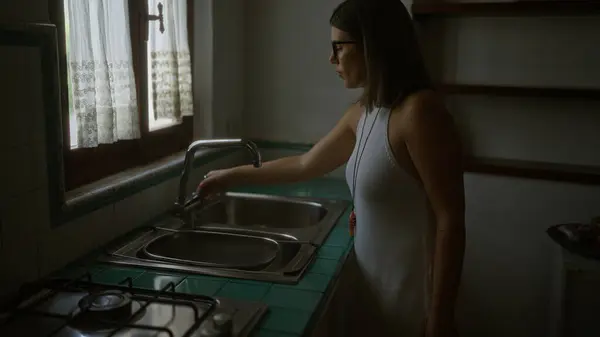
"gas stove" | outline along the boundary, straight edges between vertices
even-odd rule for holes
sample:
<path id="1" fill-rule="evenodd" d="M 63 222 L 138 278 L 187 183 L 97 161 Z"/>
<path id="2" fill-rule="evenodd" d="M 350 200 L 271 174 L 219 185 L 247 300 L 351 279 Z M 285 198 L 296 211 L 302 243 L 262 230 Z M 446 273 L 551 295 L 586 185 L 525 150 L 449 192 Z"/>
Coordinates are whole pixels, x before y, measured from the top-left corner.
<path id="1" fill-rule="evenodd" d="M 150 290 L 133 287 L 133 282 L 131 278 L 124 279 L 118 287 L 94 283 L 89 273 L 79 278 L 70 280 L 50 280 L 40 285 L 8 312 L 0 316 L 0 336 L 39 337 L 51 336 L 58 337 L 143 337 L 147 336 L 166 337 L 247 337 L 267 310 L 267 306 L 261 303 L 186 294 L 175 292 L 175 284 L 170 283 L 160 290 Z"/>

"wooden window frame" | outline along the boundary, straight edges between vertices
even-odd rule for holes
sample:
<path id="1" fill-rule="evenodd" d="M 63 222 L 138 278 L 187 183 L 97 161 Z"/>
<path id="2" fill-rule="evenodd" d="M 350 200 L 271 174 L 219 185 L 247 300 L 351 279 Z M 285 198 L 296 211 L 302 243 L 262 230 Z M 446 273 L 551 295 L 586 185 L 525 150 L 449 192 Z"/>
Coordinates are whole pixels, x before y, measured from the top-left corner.
<path id="1" fill-rule="evenodd" d="M 169 155 L 185 149 L 191 142 L 193 138 L 193 116 L 183 116 L 181 123 L 156 130 L 150 131 L 148 118 L 147 103 L 142 101 L 143 92 L 147 79 L 145 66 L 146 62 L 142 58 L 146 56 L 143 37 L 147 32 L 147 0 L 129 0 L 130 33 L 132 44 L 133 64 L 136 81 L 141 138 L 133 140 L 121 140 L 112 144 L 101 144 L 94 148 L 83 148 L 71 149 L 67 84 L 68 80 L 67 72 L 66 43 L 64 11 L 64 0 L 50 0 L 50 21 L 57 26 L 58 39 L 60 79 L 61 87 L 66 89 L 61 91 L 63 138 L 63 151 L 65 192 L 134 167 L 147 165 Z M 193 0 L 187 0 L 188 22 L 188 38 L 192 63 L 193 61 Z M 150 9 L 150 14 L 154 14 L 157 9 Z"/>

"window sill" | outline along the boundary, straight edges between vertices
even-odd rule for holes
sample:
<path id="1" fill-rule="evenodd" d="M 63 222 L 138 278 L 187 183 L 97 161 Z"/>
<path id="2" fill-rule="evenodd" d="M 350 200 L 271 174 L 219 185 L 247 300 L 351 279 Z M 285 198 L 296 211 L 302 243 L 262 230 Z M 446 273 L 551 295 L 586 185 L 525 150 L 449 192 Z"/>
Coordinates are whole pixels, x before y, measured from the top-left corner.
<path id="1" fill-rule="evenodd" d="M 64 201 L 50 199 L 50 208 L 52 219 L 52 226 L 56 227 L 108 205 L 117 202 L 151 187 L 180 175 L 183 165 L 185 153 L 180 152 L 148 165 L 130 169 L 85 186 L 64 193 Z M 235 151 L 231 149 L 206 149 L 195 152 L 194 168 L 223 157 Z"/>

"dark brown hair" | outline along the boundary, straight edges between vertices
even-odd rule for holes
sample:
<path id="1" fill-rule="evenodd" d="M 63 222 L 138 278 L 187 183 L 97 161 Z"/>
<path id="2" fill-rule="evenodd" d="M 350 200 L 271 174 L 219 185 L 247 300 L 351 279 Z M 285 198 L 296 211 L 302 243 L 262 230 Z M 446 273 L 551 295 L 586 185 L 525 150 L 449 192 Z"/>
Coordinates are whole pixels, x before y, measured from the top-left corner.
<path id="1" fill-rule="evenodd" d="M 412 20 L 409 14 L 401 0 L 346 0 L 336 7 L 330 19 L 330 25 L 346 32 L 357 42 L 364 55 L 366 70 L 366 81 L 363 93 L 359 101 L 370 112 L 375 106 L 383 106 L 392 108 L 414 92 L 432 87 L 420 50 Z"/>

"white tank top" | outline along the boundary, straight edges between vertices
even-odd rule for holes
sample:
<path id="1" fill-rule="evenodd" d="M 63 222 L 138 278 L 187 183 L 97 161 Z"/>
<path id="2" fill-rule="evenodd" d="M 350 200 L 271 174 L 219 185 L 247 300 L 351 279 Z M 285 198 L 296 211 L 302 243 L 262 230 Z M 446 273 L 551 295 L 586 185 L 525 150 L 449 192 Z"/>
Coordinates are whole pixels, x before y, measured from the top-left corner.
<path id="1" fill-rule="evenodd" d="M 347 164 L 346 179 L 353 196 L 356 216 L 356 227 L 354 245 L 357 266 L 361 280 L 355 283 L 368 288 L 355 290 L 367 293 L 373 302 L 381 311 L 381 323 L 405 337 L 421 336 L 429 308 L 431 288 L 431 270 L 435 229 L 434 216 L 424 189 L 416 179 L 399 166 L 389 145 L 388 128 L 390 109 L 384 108 L 376 108 L 368 114 L 363 113 L 358 123 L 355 148 Z"/>

